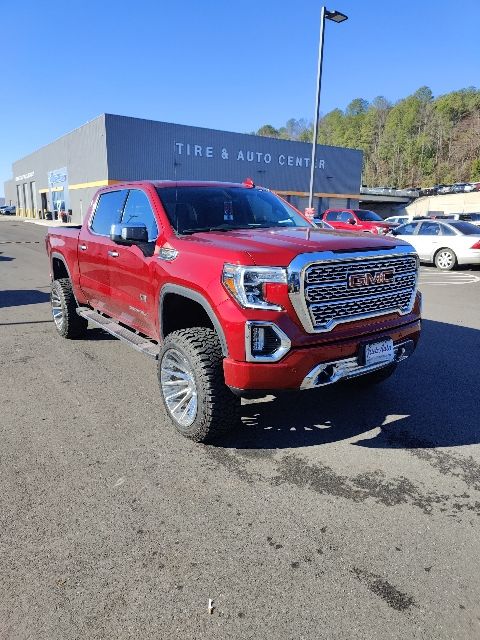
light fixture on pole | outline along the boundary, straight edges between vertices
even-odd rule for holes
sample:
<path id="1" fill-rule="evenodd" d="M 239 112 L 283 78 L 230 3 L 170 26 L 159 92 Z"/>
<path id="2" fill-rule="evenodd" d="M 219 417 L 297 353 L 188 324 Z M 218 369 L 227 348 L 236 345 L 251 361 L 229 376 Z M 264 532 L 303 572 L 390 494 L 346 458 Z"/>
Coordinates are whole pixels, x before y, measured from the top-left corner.
<path id="1" fill-rule="evenodd" d="M 314 180 L 315 176 L 316 152 L 318 132 L 318 125 L 320 106 L 321 78 L 322 76 L 323 51 L 325 20 L 326 19 L 339 23 L 349 19 L 346 15 L 338 11 L 328 11 L 325 6 L 322 5 L 320 21 L 320 32 L 317 75 L 317 83 L 313 132 L 311 166 L 310 176 L 309 199 L 308 206 L 310 210 L 313 206 Z"/>

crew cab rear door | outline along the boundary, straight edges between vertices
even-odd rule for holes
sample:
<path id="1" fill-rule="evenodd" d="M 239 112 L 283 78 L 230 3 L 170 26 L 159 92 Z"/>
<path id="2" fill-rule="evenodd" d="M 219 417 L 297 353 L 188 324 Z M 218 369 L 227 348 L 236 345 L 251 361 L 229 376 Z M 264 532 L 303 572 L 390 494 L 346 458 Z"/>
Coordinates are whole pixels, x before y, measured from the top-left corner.
<path id="1" fill-rule="evenodd" d="M 118 190 L 111 190 L 100 193 L 90 220 L 84 224 L 80 233 L 78 244 L 78 260 L 80 276 L 80 286 L 92 307 L 107 314 L 112 316 L 112 303 L 110 270 L 111 252 L 117 248 L 110 238 L 111 226 L 120 222 L 128 192 L 125 188 Z"/>

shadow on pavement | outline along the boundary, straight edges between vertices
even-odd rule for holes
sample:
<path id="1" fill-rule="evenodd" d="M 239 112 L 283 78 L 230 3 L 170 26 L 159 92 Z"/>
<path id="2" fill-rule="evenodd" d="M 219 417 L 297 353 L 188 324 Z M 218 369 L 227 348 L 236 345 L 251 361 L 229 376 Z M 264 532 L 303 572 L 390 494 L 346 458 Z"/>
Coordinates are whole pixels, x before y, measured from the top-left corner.
<path id="1" fill-rule="evenodd" d="M 118 339 L 100 328 L 96 327 L 88 330 L 86 335 L 82 340 L 105 341 L 116 340 Z"/>
<path id="2" fill-rule="evenodd" d="M 348 383 L 317 390 L 284 394 L 272 401 L 267 399 L 242 405 L 243 428 L 225 438 L 219 445 L 243 449 L 264 449 L 314 446 L 359 436 L 379 427 L 381 432 L 352 444 L 373 448 L 423 448 L 459 446 L 480 443 L 480 422 L 478 384 L 475 380 L 478 375 L 480 358 L 480 330 L 431 321 L 424 321 L 422 337 L 418 348 L 410 360 L 400 364 L 394 375 L 385 383 L 362 390 Z"/>
<path id="3" fill-rule="evenodd" d="M 0 308 L 20 306 L 43 303 L 50 300 L 50 294 L 37 290 L 5 290 L 0 292 Z"/>
<path id="4" fill-rule="evenodd" d="M 8 256 L 1 255 L 4 253 L 2 252 L 0 252 L 0 261 L 13 261 L 15 258 Z"/>

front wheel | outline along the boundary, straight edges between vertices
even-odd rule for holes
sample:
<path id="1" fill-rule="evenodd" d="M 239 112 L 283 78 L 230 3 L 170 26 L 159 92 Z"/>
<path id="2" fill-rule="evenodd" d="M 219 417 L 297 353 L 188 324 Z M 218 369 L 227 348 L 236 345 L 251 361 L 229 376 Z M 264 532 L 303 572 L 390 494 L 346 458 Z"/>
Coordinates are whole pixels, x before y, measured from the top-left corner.
<path id="1" fill-rule="evenodd" d="M 159 355 L 158 374 L 162 399 L 168 415 L 176 429 L 184 436 L 197 442 L 210 442 L 227 431 L 239 422 L 240 399 L 233 394 L 225 384 L 223 374 L 223 358 L 220 342 L 214 330 L 202 327 L 194 327 L 173 332 L 166 337 Z"/>
<path id="2" fill-rule="evenodd" d="M 452 270 L 455 267 L 457 260 L 455 253 L 450 249 L 444 248 L 439 250 L 436 254 L 434 259 L 436 267 L 441 270 L 446 271 Z"/>

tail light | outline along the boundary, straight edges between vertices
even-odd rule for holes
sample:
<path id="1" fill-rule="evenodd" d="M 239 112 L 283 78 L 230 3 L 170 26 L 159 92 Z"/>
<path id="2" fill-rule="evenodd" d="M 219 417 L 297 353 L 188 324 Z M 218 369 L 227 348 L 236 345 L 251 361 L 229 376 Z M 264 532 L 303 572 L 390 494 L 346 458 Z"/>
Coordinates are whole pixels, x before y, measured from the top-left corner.
<path id="1" fill-rule="evenodd" d="M 480 240 L 476 242 L 471 248 L 472 249 L 480 249 Z"/>

